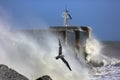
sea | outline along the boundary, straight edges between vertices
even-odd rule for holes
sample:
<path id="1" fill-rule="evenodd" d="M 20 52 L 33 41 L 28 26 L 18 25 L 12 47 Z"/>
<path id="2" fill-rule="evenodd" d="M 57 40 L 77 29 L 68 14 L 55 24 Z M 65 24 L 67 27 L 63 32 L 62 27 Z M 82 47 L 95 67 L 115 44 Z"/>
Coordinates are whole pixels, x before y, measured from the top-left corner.
<path id="1" fill-rule="evenodd" d="M 99 67 L 94 67 L 93 70 L 94 70 L 92 74 L 91 72 L 92 78 L 91 76 L 90 80 L 120 80 L 120 41 L 104 41 L 102 42 L 104 46 L 103 47 L 103 51 L 102 51 L 104 55 L 108 57 L 111 62 L 109 65 L 107 65 Z"/>

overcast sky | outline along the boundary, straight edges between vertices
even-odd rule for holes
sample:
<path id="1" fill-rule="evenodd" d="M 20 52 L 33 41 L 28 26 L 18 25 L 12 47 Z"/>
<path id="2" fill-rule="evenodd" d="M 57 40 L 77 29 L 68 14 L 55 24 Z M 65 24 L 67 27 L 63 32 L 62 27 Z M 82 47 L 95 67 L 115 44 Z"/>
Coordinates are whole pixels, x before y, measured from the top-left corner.
<path id="1" fill-rule="evenodd" d="M 6 16 L 10 17 L 13 23 L 12 23 L 14 27 L 12 28 L 48 28 L 49 26 L 58 25 L 63 25 L 62 11 L 63 12 L 67 7 L 70 11 L 70 13 L 73 19 L 70 21 L 70 25 L 83 26 L 91 26 L 96 37 L 101 40 L 120 40 L 120 4 L 120 0 L 0 0 L 0 18 L 3 17 L 3 13 L 5 17 Z"/>

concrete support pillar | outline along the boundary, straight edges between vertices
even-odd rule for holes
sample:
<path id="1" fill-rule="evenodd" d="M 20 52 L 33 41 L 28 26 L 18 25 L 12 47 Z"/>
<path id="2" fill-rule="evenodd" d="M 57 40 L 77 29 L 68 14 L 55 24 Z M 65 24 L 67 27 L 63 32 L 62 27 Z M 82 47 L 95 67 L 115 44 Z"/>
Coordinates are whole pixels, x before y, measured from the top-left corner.
<path id="1" fill-rule="evenodd" d="M 65 45 L 67 45 L 67 31 L 65 30 L 66 31 L 62 31 L 62 34 Z"/>
<path id="2" fill-rule="evenodd" d="M 68 35 L 67 28 L 66 26 L 65 35 L 65 45 L 69 44 L 68 43 Z"/>
<path id="3" fill-rule="evenodd" d="M 79 52 L 80 48 L 80 31 L 75 31 L 75 42 L 76 48 Z"/>
<path id="4" fill-rule="evenodd" d="M 86 32 L 87 39 L 88 38 L 90 38 L 91 34 L 91 28 L 89 27 L 81 27 L 82 30 Z"/>

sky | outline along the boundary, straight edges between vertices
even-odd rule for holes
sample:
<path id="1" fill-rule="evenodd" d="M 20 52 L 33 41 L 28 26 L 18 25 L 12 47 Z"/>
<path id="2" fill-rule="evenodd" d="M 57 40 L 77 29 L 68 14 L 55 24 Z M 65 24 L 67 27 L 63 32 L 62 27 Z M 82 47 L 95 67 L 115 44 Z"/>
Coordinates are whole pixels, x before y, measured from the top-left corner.
<path id="1" fill-rule="evenodd" d="M 9 17 L 9 19 L 11 19 L 13 27 L 11 28 L 29 29 L 33 28 L 34 29 L 40 29 L 49 28 L 49 26 L 63 25 L 63 21 L 62 14 L 66 8 L 69 9 L 70 13 L 72 17 L 72 20 L 70 20 L 69 25 L 84 26 L 89 26 L 91 27 L 94 34 L 97 38 L 101 40 L 105 40 L 120 41 L 120 19 L 120 0 L 0 0 L 0 18 L 4 17 L 3 16 L 3 15 Z"/>

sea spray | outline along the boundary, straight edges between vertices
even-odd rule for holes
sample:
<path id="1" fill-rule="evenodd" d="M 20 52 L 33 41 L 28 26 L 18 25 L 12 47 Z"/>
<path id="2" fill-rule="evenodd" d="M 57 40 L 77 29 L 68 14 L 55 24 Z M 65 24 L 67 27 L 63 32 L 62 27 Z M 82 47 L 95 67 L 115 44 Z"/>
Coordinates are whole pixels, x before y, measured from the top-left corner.
<path id="1" fill-rule="evenodd" d="M 86 60 L 88 61 L 86 62 L 93 64 L 95 66 L 101 66 L 106 64 L 107 63 L 106 59 L 105 59 L 103 54 L 102 53 L 102 49 L 103 47 L 101 43 L 94 37 L 93 36 L 92 34 L 91 37 L 89 37 L 86 41 L 86 45 L 85 50 L 87 54 Z"/>
<path id="2" fill-rule="evenodd" d="M 18 32 L 10 30 L 0 23 L 0 64 L 5 64 L 14 69 L 20 73 L 26 76 L 31 80 L 33 80 L 43 75 L 50 75 L 53 79 L 54 80 L 89 80 L 88 72 L 86 68 L 81 67 L 81 64 L 79 64 L 74 55 L 74 52 L 69 48 L 63 46 L 63 54 L 64 54 L 66 59 L 69 63 L 72 69 L 72 71 L 69 71 L 69 70 L 64 63 L 60 60 L 56 60 L 55 58 L 58 54 L 58 46 L 59 48 L 58 41 L 58 37 L 55 36 L 51 33 L 38 34 L 39 36 L 44 35 L 41 39 L 41 36 L 36 42 L 36 38 L 33 36 L 26 34 L 22 32 Z"/>
<path id="3" fill-rule="evenodd" d="M 86 42 L 86 51 L 89 56 L 93 57 L 99 55 L 101 52 L 101 47 L 102 47 L 98 41 L 99 40 L 97 40 L 94 38 L 88 38 Z M 92 58 L 91 57 L 91 59 L 92 59 Z M 89 59 L 88 60 L 89 62 Z"/>

